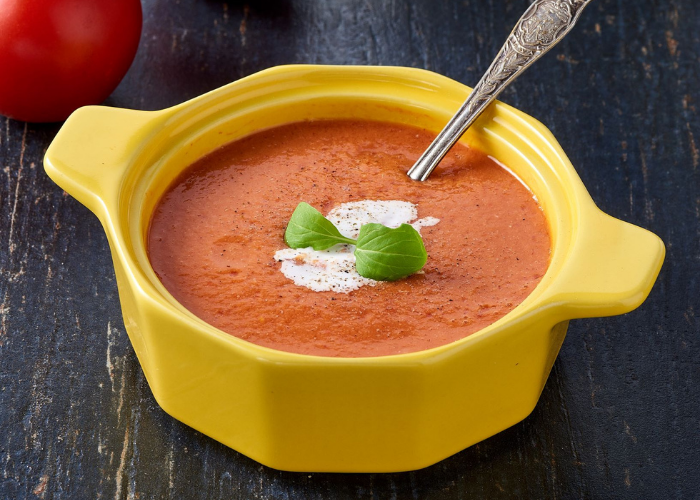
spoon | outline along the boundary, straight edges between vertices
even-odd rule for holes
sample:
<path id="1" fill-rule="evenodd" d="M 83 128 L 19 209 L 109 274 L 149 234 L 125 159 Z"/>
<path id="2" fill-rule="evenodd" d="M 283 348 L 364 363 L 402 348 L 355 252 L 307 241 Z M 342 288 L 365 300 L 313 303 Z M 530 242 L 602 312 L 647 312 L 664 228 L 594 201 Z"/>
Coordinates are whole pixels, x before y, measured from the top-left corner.
<path id="1" fill-rule="evenodd" d="M 591 0 L 536 0 L 523 14 L 496 57 L 486 72 L 457 112 L 408 172 L 408 176 L 414 180 L 424 181 L 457 141 L 502 90 L 545 53 L 560 41 L 573 27 L 583 10 Z"/>

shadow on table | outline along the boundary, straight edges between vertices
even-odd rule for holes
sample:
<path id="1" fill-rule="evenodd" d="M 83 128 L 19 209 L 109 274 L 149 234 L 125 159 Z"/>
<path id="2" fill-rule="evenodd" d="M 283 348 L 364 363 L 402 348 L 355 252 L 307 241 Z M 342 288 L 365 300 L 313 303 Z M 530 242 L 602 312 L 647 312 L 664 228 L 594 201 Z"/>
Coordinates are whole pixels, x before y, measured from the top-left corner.
<path id="1" fill-rule="evenodd" d="M 206 2 L 217 5 L 225 5 L 230 9 L 247 9 L 251 12 L 262 17 L 281 17 L 289 15 L 292 9 L 291 0 L 224 0 L 223 2 L 219 0 L 205 0 Z"/>

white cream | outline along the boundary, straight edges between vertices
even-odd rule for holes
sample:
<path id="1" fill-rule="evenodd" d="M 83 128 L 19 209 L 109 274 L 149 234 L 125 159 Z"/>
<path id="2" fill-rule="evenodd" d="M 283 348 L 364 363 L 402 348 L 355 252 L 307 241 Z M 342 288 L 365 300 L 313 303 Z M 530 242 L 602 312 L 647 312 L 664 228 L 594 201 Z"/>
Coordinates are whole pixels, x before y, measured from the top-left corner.
<path id="1" fill-rule="evenodd" d="M 285 249 L 275 252 L 274 259 L 282 263 L 280 271 L 298 286 L 304 286 L 314 291 L 329 291 L 348 293 L 365 285 L 376 285 L 376 281 L 360 276 L 355 269 L 354 245 L 337 245 L 327 250 L 316 251 L 311 248 L 299 249 Z M 395 228 L 405 223 L 411 224 L 419 233 L 422 227 L 433 226 L 440 221 L 432 216 L 417 220 L 417 207 L 413 203 L 395 200 L 383 201 L 363 200 L 363 201 L 344 203 L 333 209 L 326 216 L 338 229 L 343 236 L 356 240 L 361 226 L 368 223 L 376 223 Z"/>

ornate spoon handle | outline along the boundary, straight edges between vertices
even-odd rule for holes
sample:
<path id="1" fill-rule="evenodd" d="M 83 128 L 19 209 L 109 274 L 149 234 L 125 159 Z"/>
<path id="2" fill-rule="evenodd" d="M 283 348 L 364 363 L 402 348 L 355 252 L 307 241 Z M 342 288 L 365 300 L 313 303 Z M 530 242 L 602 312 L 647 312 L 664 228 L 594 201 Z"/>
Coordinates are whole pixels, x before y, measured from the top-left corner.
<path id="1" fill-rule="evenodd" d="M 466 130 L 507 85 L 563 38 L 575 24 L 584 8 L 592 0 L 536 0 L 526 11 L 518 22 L 493 62 L 461 107 L 419 159 L 407 173 L 414 180 L 424 181 Z"/>

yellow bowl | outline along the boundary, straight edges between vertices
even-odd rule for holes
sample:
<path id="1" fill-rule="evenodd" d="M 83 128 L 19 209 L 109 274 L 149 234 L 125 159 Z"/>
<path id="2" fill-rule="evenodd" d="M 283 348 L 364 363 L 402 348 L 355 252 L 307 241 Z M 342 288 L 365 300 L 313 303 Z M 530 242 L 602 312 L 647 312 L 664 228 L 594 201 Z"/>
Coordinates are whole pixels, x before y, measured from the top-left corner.
<path id="1" fill-rule="evenodd" d="M 412 470 L 431 465 L 522 420 L 533 410 L 564 338 L 570 318 L 623 314 L 643 303 L 664 261 L 664 245 L 656 235 L 602 213 L 595 205 L 553 135 L 538 121 L 500 102 L 490 107 L 461 140 L 504 162 L 532 188 L 545 212 L 552 238 L 551 264 L 540 284 L 525 301 L 500 320 L 460 341 L 422 352 L 373 358 L 326 358 L 282 352 L 254 345 L 218 330 L 187 311 L 165 290 L 150 266 L 144 241 L 154 206 L 176 175 L 198 158 L 231 141 L 261 129 L 293 121 L 324 118 L 358 118 L 406 123 L 438 131 L 468 95 L 470 89 L 445 77 L 424 70 L 388 67 L 285 66 L 266 70 L 167 110 L 148 112 L 98 107 L 79 108 L 67 121 L 46 153 L 45 166 L 48 176 L 96 214 L 104 226 L 111 248 L 126 329 L 156 400 L 168 414 L 269 467 L 293 471 L 384 472 Z"/>

